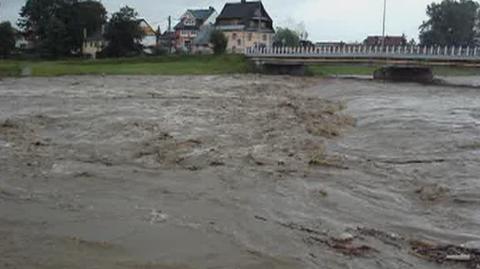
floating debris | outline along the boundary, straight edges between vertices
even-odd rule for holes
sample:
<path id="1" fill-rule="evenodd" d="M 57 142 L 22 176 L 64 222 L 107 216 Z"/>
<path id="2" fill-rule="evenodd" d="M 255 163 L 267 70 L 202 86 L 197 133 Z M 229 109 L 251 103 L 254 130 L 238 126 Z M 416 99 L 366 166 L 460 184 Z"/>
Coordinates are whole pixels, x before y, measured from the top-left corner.
<path id="1" fill-rule="evenodd" d="M 415 240 L 410 242 L 411 247 L 414 254 L 420 258 L 435 262 L 442 264 L 449 262 L 464 263 L 468 269 L 476 269 L 480 268 L 480 249 L 475 249 L 467 248 L 459 246 L 451 245 L 438 245 L 421 241 Z"/>
<path id="2" fill-rule="evenodd" d="M 317 237 L 312 236 L 305 241 L 308 243 L 319 243 L 327 246 L 335 251 L 347 256 L 366 256 L 370 254 L 378 252 L 376 249 L 367 245 L 355 243 L 353 238 L 351 239 L 344 240 L 344 238 L 336 238 L 324 239 Z"/>

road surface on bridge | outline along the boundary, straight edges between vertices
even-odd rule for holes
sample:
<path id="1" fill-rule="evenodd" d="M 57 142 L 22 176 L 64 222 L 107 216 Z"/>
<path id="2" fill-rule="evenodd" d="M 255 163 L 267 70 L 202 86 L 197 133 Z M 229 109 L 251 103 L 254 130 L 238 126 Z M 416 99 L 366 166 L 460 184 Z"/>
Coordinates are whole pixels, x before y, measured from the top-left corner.
<path id="1" fill-rule="evenodd" d="M 296 48 L 281 47 L 273 48 L 246 48 L 245 55 L 258 64 L 288 65 L 322 63 L 362 63 L 375 64 L 436 66 L 440 65 L 449 66 L 459 66 L 480 67 L 480 49 L 476 47 L 442 47 L 436 46 L 430 47 L 408 46 L 393 47 L 363 46 L 346 46 L 342 47 L 326 47 Z"/>

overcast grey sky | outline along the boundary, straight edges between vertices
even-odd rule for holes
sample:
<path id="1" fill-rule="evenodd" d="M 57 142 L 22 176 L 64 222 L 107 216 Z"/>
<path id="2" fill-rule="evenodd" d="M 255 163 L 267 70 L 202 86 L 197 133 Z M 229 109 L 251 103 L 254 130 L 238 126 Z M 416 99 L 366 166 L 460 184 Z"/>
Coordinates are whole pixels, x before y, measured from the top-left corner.
<path id="1" fill-rule="evenodd" d="M 383 0 L 262 0 L 277 26 L 292 26 L 303 23 L 313 41 L 331 41 L 335 40 L 352 41 L 361 41 L 368 35 L 381 34 Z M 227 0 L 102 0 L 110 13 L 118 10 L 120 6 L 127 5 L 136 8 L 140 15 L 155 25 L 160 25 L 164 31 L 168 15 L 172 15 L 173 19 L 178 19 L 187 8 L 204 8 L 212 5 L 219 13 Z M 418 27 L 425 18 L 426 6 L 433 1 L 438 2 L 440 0 L 388 0 L 387 35 L 400 35 L 404 32 L 408 37 L 418 39 Z M 0 20 L 7 20 L 16 21 L 20 8 L 26 0 L 0 0 Z"/>

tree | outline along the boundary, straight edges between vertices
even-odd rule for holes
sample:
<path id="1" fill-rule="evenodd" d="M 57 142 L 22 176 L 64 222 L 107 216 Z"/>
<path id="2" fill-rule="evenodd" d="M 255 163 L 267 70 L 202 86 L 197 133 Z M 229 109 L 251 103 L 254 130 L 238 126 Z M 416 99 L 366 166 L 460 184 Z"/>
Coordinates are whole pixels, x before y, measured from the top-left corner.
<path id="1" fill-rule="evenodd" d="M 99 30 L 106 21 L 106 11 L 101 3 L 93 0 L 87 0 L 83 1 L 75 0 L 27 0 L 21 10 L 20 16 L 19 25 L 24 31 L 34 37 L 36 42 L 36 46 L 39 51 L 50 56 L 58 57 L 67 55 L 73 52 L 79 52 L 82 46 L 84 29 L 91 33 Z"/>
<path id="2" fill-rule="evenodd" d="M 40 36 L 44 36 L 49 19 L 56 16 L 59 9 L 67 2 L 63 0 L 27 0 L 24 5 L 21 9 L 19 22 L 19 26 L 23 28 L 27 32 L 32 32 Z"/>
<path id="3" fill-rule="evenodd" d="M 215 54 L 219 55 L 220 54 L 224 54 L 226 50 L 228 42 L 228 40 L 224 33 L 218 30 L 214 30 L 211 34 L 210 39 L 210 41 L 213 45 L 213 49 Z"/>
<path id="4" fill-rule="evenodd" d="M 51 57 L 57 57 L 69 55 L 71 52 L 71 46 L 72 41 L 67 25 L 62 21 L 56 17 L 52 17 L 48 22 L 45 29 L 46 30 L 45 35 L 42 40 L 42 53 Z"/>
<path id="5" fill-rule="evenodd" d="M 8 57 L 11 53 L 11 52 L 15 47 L 15 31 L 11 25 L 10 22 L 3 22 L 1 23 L 0 24 L 0 57 L 4 58 Z"/>
<path id="6" fill-rule="evenodd" d="M 19 26 L 27 33 L 34 37 L 35 45 L 39 52 L 57 57 L 62 55 L 57 55 L 58 51 L 68 51 L 68 49 L 58 49 L 62 46 L 68 46 L 66 40 L 66 36 L 50 32 L 60 29 L 65 34 L 66 32 L 59 28 L 66 28 L 65 23 L 62 19 L 70 18 L 70 14 L 66 14 L 68 10 L 67 6 L 71 3 L 67 0 L 27 0 L 21 10 L 20 15 Z M 56 45 L 54 47 L 50 47 L 51 43 Z M 60 19 L 60 14 L 62 18 Z"/>
<path id="7" fill-rule="evenodd" d="M 279 27 L 278 29 L 277 27 L 276 33 L 273 40 L 274 40 L 274 46 L 281 46 L 296 47 L 300 45 L 300 37 L 298 33 L 288 28 L 283 28 Z"/>
<path id="8" fill-rule="evenodd" d="M 113 14 L 111 19 L 107 25 L 105 36 L 108 43 L 106 50 L 106 55 L 114 57 L 120 57 L 127 56 L 133 53 L 139 53 L 142 48 L 141 41 L 144 35 L 137 19 L 138 14 L 135 10 L 127 6 L 125 6 L 117 12 Z"/>
<path id="9" fill-rule="evenodd" d="M 107 20 L 107 12 L 104 6 L 99 2 L 90 0 L 88 1 L 77 2 L 72 5 L 72 19 L 68 25 L 68 30 L 71 34 L 72 42 L 72 46 L 74 50 L 78 50 L 82 47 L 84 39 L 84 30 L 89 35 L 94 33 L 100 31 L 105 24 Z"/>
<path id="10" fill-rule="evenodd" d="M 420 26 L 420 44 L 429 46 L 433 45 L 448 46 L 467 46 L 474 45 L 476 24 L 478 17 L 479 4 L 471 0 L 444 0 L 440 3 L 432 3 L 427 8 L 427 16 L 430 18 Z"/>

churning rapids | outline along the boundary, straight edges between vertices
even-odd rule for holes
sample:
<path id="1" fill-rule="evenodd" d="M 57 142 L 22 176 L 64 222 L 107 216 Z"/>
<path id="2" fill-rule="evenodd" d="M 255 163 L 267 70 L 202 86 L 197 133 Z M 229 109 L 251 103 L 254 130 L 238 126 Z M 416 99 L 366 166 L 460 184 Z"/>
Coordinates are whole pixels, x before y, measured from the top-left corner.
<path id="1" fill-rule="evenodd" d="M 480 268 L 480 91 L 477 87 L 385 83 L 372 81 L 239 75 L 235 76 L 131 77 L 104 77 L 98 76 L 6 79 L 0 80 L 0 268 L 153 268 L 157 269 L 192 268 L 329 268 L 381 269 L 405 268 Z M 456 78 L 453 83 L 476 84 L 476 78 Z"/>

